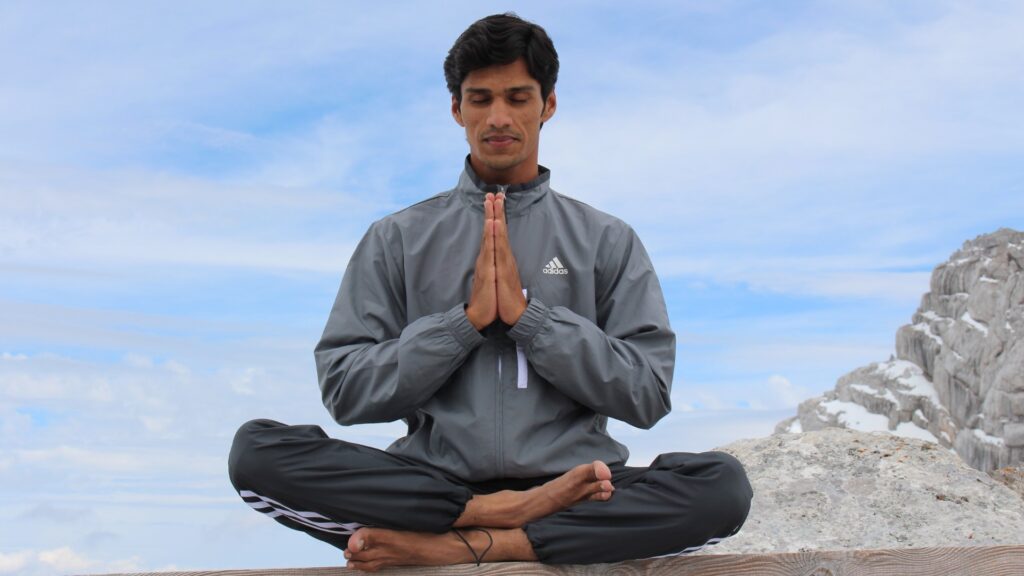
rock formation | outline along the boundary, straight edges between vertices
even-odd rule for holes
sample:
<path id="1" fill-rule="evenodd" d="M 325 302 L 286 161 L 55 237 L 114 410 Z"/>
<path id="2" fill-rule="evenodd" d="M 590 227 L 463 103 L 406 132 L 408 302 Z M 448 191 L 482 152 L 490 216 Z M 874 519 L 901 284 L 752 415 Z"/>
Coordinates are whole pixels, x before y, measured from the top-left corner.
<path id="1" fill-rule="evenodd" d="M 857 369 L 841 378 L 833 391 L 801 403 L 797 415 L 778 424 L 775 433 L 819 430 L 826 427 L 843 427 L 861 430 L 888 430 L 896 434 L 929 440 L 956 451 L 967 463 L 983 471 L 1024 462 L 1024 233 L 1005 229 L 966 242 L 950 259 L 933 270 L 929 292 L 925 294 L 911 324 L 901 327 L 896 334 L 896 358 Z"/>
<path id="2" fill-rule="evenodd" d="M 743 463 L 755 493 L 746 523 L 738 534 L 701 550 L 698 554 L 785 552 L 820 550 L 1018 544 L 1024 544 L 1024 502 L 1018 494 L 984 473 L 966 465 L 959 457 L 937 444 L 881 432 L 867 433 L 837 427 L 799 434 L 782 434 L 734 442 L 717 450 L 729 452 Z"/>

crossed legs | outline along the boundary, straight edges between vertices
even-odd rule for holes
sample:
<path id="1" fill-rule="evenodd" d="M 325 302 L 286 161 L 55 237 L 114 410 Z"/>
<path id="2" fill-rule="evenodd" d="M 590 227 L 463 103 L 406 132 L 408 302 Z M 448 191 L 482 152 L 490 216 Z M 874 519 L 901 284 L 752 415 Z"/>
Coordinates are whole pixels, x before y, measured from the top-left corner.
<path id="1" fill-rule="evenodd" d="M 394 565 L 440 565 L 484 561 L 538 560 L 549 563 L 595 563 L 688 552 L 736 533 L 746 518 L 752 493 L 741 465 L 733 457 L 719 452 L 665 454 L 648 468 L 610 467 L 598 461 L 578 466 L 558 477 L 531 481 L 512 481 L 500 486 L 471 485 L 417 462 L 374 449 L 330 438 L 317 426 L 290 426 L 267 420 L 254 420 L 239 428 L 228 459 L 231 481 L 247 503 L 293 529 L 301 530 L 342 550 L 351 568 L 370 571 Z"/>
<path id="2" fill-rule="evenodd" d="M 344 553 L 350 568 L 371 571 L 391 565 L 442 565 L 475 562 L 485 557 L 490 561 L 533 561 L 538 560 L 522 526 L 563 510 L 584 501 L 607 501 L 612 495 L 611 471 L 603 462 L 595 461 L 577 467 L 545 484 L 524 491 L 506 490 L 484 495 L 475 495 L 467 502 L 464 510 L 452 526 L 454 530 L 441 534 L 362 527 L 353 534 Z"/>

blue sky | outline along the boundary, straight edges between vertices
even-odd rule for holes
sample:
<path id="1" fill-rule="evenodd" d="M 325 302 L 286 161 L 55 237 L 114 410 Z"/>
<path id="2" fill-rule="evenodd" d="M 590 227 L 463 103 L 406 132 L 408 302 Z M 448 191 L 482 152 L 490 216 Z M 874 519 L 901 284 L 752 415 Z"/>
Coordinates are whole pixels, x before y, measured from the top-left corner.
<path id="1" fill-rule="evenodd" d="M 345 3 L 5 3 L 0 6 L 0 363 L 0 574 L 336 565 L 343 561 L 332 548 L 276 525 L 239 502 L 226 478 L 225 456 L 236 426 L 255 416 L 322 425 L 331 435 L 383 447 L 403 431 L 398 423 L 345 428 L 332 424 L 319 398 L 311 356 L 352 248 L 373 219 L 454 185 L 467 146 L 451 116 L 440 64 L 455 37 L 477 17 L 511 9 L 546 26 L 561 56 L 558 114 L 544 128 L 540 161 L 553 170 L 552 187 L 621 217 L 638 229 L 660 275 L 679 344 L 671 414 L 649 432 L 612 425 L 640 465 L 661 451 L 705 451 L 740 438 L 765 435 L 803 399 L 830 389 L 839 375 L 892 354 L 895 329 L 909 321 L 932 271 L 966 240 L 1001 227 L 1024 228 L 1024 60 L 1024 8 L 1018 2 L 721 2 L 582 3 Z"/>

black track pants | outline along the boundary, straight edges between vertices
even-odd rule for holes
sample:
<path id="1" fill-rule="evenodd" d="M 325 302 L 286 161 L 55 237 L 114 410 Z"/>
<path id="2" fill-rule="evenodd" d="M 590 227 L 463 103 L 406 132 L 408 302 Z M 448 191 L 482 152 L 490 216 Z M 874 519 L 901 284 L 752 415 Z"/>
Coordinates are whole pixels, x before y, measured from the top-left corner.
<path id="1" fill-rule="evenodd" d="M 244 502 L 289 527 L 344 549 L 351 534 L 362 525 L 402 530 L 438 533 L 448 532 L 472 496 L 507 489 L 524 490 L 553 479 L 549 477 L 471 483 L 455 478 L 420 462 L 372 448 L 329 438 L 320 427 L 307 425 L 290 426 L 269 420 L 253 420 L 243 425 L 236 434 L 229 458 L 229 476 Z M 526 525 L 524 529 L 538 559 L 546 563 L 600 563 L 692 552 L 736 533 L 745 522 L 753 493 L 742 466 L 733 456 L 720 452 L 662 454 L 648 467 L 612 466 L 614 493 L 609 502 L 585 502 Z"/>

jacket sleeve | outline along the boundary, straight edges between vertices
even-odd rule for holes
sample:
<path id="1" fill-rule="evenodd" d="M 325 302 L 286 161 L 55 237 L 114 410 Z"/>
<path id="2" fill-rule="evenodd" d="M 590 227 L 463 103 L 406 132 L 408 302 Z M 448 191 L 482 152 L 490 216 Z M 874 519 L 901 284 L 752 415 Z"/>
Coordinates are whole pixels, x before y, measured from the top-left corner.
<path id="1" fill-rule="evenodd" d="M 624 224 L 618 241 L 602 246 L 605 255 L 602 263 L 600 250 L 595 280 L 597 324 L 563 306 L 548 307 L 536 298 L 530 298 L 526 311 L 508 334 L 525 349 L 528 361 L 537 374 L 571 398 L 597 412 L 642 428 L 650 428 L 671 409 L 670 394 L 675 355 L 675 335 L 670 327 L 661 287 L 644 247 L 631 228 Z"/>
<path id="2" fill-rule="evenodd" d="M 377 222 L 370 229 L 356 248 L 348 265 L 321 339 L 315 349 L 314 353 L 323 402 L 335 420 L 344 425 L 361 423 L 393 421 L 410 415 L 439 389 L 484 339 L 468 320 L 462 303 L 449 310 L 429 315 L 407 322 L 401 236 L 395 231 L 388 235 L 385 224 Z"/>

